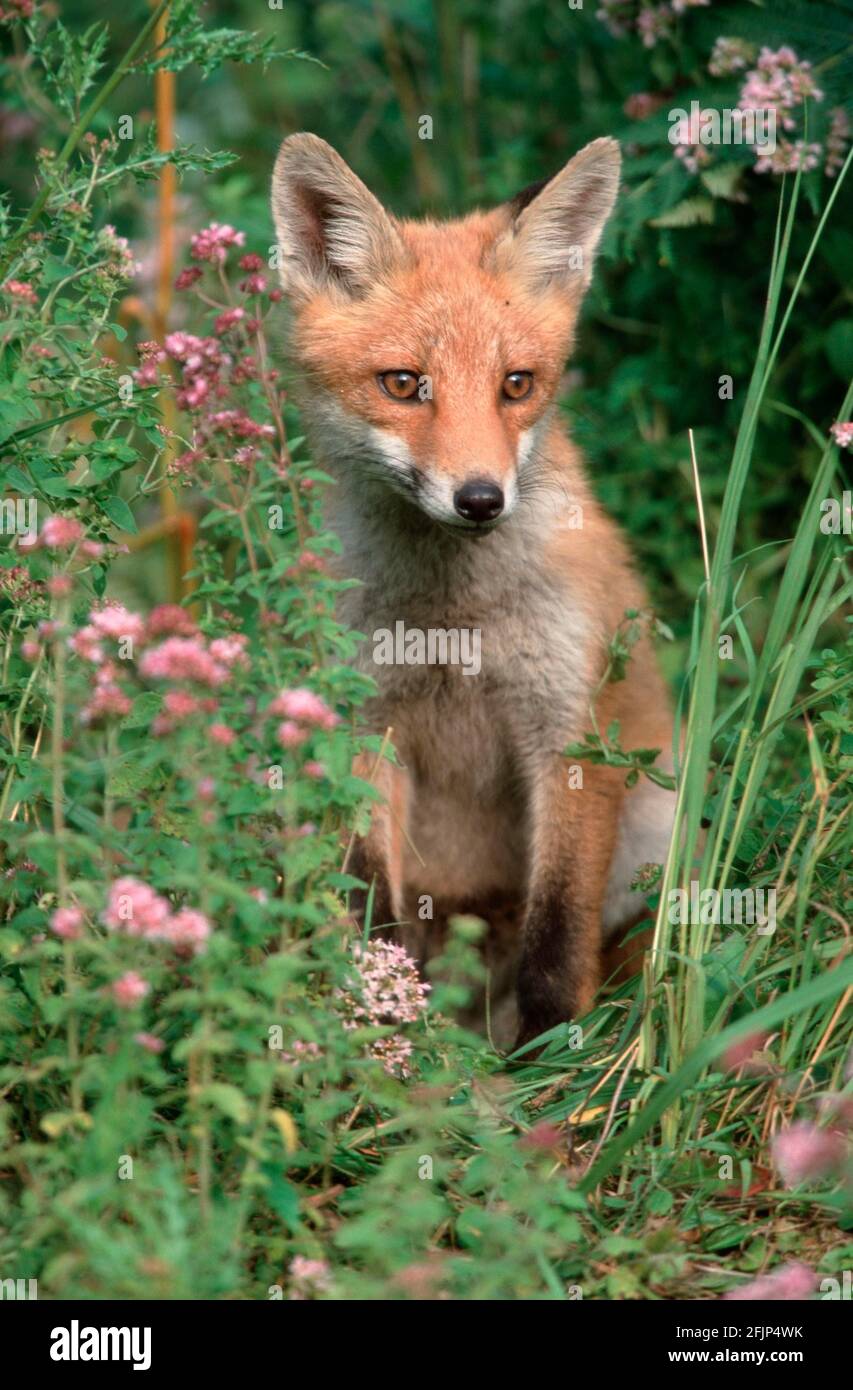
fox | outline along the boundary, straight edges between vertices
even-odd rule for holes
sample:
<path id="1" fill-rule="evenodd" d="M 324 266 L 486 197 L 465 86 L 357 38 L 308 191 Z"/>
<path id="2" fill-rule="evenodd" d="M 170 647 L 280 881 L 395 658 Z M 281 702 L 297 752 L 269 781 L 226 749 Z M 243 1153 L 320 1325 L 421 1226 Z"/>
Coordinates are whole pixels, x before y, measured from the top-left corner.
<path id="1" fill-rule="evenodd" d="M 595 138 L 550 178 L 531 185 L 503 204 L 449 221 L 402 219 L 387 211 L 336 151 L 314 133 L 295 133 L 283 140 L 274 166 L 271 201 L 298 403 L 313 455 L 334 482 L 325 490 L 325 520 L 341 544 L 336 573 L 356 582 L 341 593 L 340 621 L 364 635 L 355 664 L 375 682 L 364 710 L 364 728 L 392 745 L 394 757 L 359 753 L 354 770 L 376 787 L 369 827 L 352 839 L 346 869 L 362 884 L 356 909 L 363 914 L 369 889 L 372 926 L 389 929 L 423 966 L 440 950 L 449 919 L 468 914 L 486 922 L 489 1024 L 517 1049 L 589 1011 L 601 984 L 604 956 L 648 915 L 636 870 L 665 859 L 673 827 L 674 792 L 647 777 L 627 787 L 624 768 L 586 762 L 574 776 L 564 750 L 591 728 L 620 724 L 622 748 L 653 748 L 661 771 L 672 772 L 673 719 L 668 693 L 648 631 L 636 642 L 624 679 L 607 681 L 609 645 L 628 611 L 648 611 L 648 600 L 622 533 L 596 499 L 581 455 L 560 419 L 557 396 L 602 232 L 618 195 L 621 155 L 615 139 Z M 478 633 L 478 662 L 376 660 L 376 633 Z"/>

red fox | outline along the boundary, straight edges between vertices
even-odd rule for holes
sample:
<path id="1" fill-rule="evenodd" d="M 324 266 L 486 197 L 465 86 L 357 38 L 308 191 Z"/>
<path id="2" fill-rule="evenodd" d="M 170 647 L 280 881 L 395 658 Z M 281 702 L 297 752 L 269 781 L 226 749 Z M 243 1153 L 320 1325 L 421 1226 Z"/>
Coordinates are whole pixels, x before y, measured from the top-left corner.
<path id="1" fill-rule="evenodd" d="M 301 379 L 300 402 L 315 456 L 337 483 L 328 490 L 328 522 L 342 542 L 341 573 L 361 581 L 342 596 L 342 619 L 366 635 L 358 663 L 378 684 L 366 712 L 372 732 L 391 731 L 398 762 L 383 760 L 378 776 L 383 799 L 350 857 L 348 869 L 374 888 L 372 923 L 397 925 L 398 937 L 423 960 L 441 937 L 436 925 L 455 913 L 475 913 L 492 926 L 490 950 L 505 978 L 509 961 L 516 978 L 516 1045 L 588 1010 L 599 983 L 602 948 L 645 914 L 643 896 L 631 887 L 638 865 L 664 860 L 671 833 L 675 796 L 647 779 L 626 791 L 624 770 L 583 763 L 581 787 L 562 751 L 591 727 L 590 702 L 600 729 L 619 720 L 622 746 L 664 749 L 660 766 L 671 768 L 672 725 L 667 692 L 646 637 L 635 646 L 625 679 L 601 686 L 611 639 L 628 611 L 647 604 L 621 534 L 594 499 L 579 454 L 557 417 L 556 395 L 601 233 L 617 195 L 621 155 L 614 139 L 595 139 L 552 177 L 495 209 L 448 222 L 400 220 L 388 213 L 328 143 L 304 132 L 283 140 L 271 191 L 283 285 L 293 310 L 292 346 Z M 452 634 L 469 634 L 469 661 L 446 660 Z"/>

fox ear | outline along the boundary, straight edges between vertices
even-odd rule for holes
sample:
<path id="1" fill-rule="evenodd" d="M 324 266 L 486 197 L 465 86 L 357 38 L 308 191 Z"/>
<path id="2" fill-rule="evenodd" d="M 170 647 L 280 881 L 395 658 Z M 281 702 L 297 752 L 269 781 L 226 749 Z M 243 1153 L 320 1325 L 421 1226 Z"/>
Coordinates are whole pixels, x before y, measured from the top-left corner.
<path id="1" fill-rule="evenodd" d="M 532 289 L 576 285 L 583 289 L 590 283 L 594 255 L 604 226 L 613 207 L 618 190 L 621 159 L 618 142 L 609 138 L 600 138 L 588 144 L 549 180 L 525 190 L 505 207 L 512 222 L 495 247 L 496 266 L 500 269 L 511 269 L 522 277 Z"/>
<path id="2" fill-rule="evenodd" d="M 276 162 L 272 182 L 272 210 L 277 233 L 281 279 L 286 292 L 296 299 L 305 298 L 332 284 L 357 297 L 404 255 L 403 245 L 392 221 L 375 198 L 331 146 L 314 134 L 298 133 L 283 140 Z"/>

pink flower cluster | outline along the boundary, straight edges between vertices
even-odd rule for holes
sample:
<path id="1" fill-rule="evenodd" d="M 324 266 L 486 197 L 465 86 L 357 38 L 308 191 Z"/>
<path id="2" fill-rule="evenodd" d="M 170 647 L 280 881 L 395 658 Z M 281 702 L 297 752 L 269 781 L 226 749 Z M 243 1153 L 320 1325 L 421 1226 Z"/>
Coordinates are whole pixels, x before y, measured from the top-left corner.
<path id="1" fill-rule="evenodd" d="M 792 47 L 784 46 L 775 51 L 765 46 L 760 51 L 755 68 L 748 71 L 737 103 L 742 110 L 773 111 L 778 127 L 790 133 L 796 130 L 798 122 L 798 109 L 806 99 L 822 101 L 825 93 L 815 84 L 809 61 L 800 60 Z M 818 166 L 822 150 L 820 144 L 782 138 L 777 136 L 773 151 L 754 146 L 757 157 L 755 172 L 779 174 L 811 169 Z"/>
<path id="2" fill-rule="evenodd" d="M 731 1290 L 724 1295 L 724 1301 L 800 1301 L 810 1298 L 818 1285 L 818 1277 L 809 1267 L 800 1262 L 789 1262 L 768 1274 L 760 1276 L 747 1284 Z"/>
<path id="3" fill-rule="evenodd" d="M 231 364 L 232 359 L 215 337 L 200 338 L 193 334 L 177 332 L 166 335 L 164 344 L 165 354 L 182 368 L 182 384 L 176 396 L 177 404 L 188 411 L 196 411 L 213 399 L 223 399 L 227 394 L 227 388 L 222 379 L 222 374 Z"/>
<path id="4" fill-rule="evenodd" d="M 17 299 L 26 304 L 34 305 L 38 302 L 36 293 L 33 287 L 29 282 L 25 282 L 14 279 L 10 279 L 4 283 L 2 287 L 3 291 L 11 297 Z"/>
<path id="5" fill-rule="evenodd" d="M 416 1022 L 424 1013 L 430 986 L 421 980 L 414 961 L 401 945 L 376 939 L 366 944 L 357 941 L 353 947 L 353 958 L 358 972 L 348 989 L 337 992 L 345 1027 L 397 1025 Z M 411 1042 L 403 1034 L 395 1033 L 370 1043 L 369 1054 L 381 1062 L 388 1073 L 404 1077 L 410 1075 Z"/>
<path id="6" fill-rule="evenodd" d="M 40 546 L 46 549 L 69 549 L 83 539 L 84 533 L 82 525 L 76 518 L 60 515 L 54 515 L 45 519 L 40 530 L 38 541 Z"/>
<path id="7" fill-rule="evenodd" d="M 851 124 L 846 110 L 842 107 L 837 107 L 831 113 L 830 124 L 826 139 L 824 171 L 827 177 L 834 177 L 842 166 L 850 141 Z"/>
<path id="8" fill-rule="evenodd" d="M 191 477 L 198 465 L 223 456 L 245 468 L 255 467 L 263 449 L 277 437 L 274 425 L 254 420 L 249 410 L 228 403 L 234 388 L 258 380 L 270 392 L 280 373 L 266 364 L 263 350 L 254 351 L 254 342 L 263 325 L 263 306 L 257 301 L 262 295 L 272 303 L 282 298 L 281 291 L 268 289 L 262 257 L 250 252 L 239 257 L 239 269 L 247 273 L 238 286 L 245 299 L 243 304 L 222 303 L 222 267 L 231 248 L 244 246 L 245 234 L 229 225 L 214 223 L 191 237 L 190 253 L 193 260 L 214 266 L 219 275 L 209 277 L 214 283 L 202 302 L 217 309 L 212 334 L 202 337 L 182 330 L 168 334 L 162 344 L 144 342 L 138 348 L 142 361 L 134 376 L 140 386 L 161 386 L 164 364 L 171 363 L 181 371 L 175 402 L 193 417 L 191 442 L 169 464 L 169 473 L 177 477 Z M 174 283 L 178 290 L 191 290 L 203 278 L 205 268 L 197 263 L 182 270 Z"/>
<path id="9" fill-rule="evenodd" d="M 277 736 L 282 747 L 289 748 L 297 747 L 306 741 L 312 728 L 331 730 L 339 723 L 339 718 L 320 696 L 305 687 L 282 690 L 266 709 L 266 717 L 283 718 L 277 729 Z"/>
<path id="10" fill-rule="evenodd" d="M 289 1266 L 290 1281 L 288 1299 L 298 1301 L 311 1300 L 331 1291 L 331 1271 L 327 1261 L 320 1259 L 311 1259 L 301 1256 L 295 1256 Z"/>
<path id="11" fill-rule="evenodd" d="M 740 93 L 739 105 L 743 110 L 775 108 L 780 126 L 790 131 L 796 128 L 795 108 L 802 104 L 805 99 L 823 100 L 824 93 L 817 86 L 812 75 L 810 62 L 799 59 L 792 47 L 784 46 L 777 50 L 761 47 L 755 68 L 749 71 Z"/>
<path id="12" fill-rule="evenodd" d="M 80 712 L 80 721 L 85 725 L 96 725 L 109 718 L 122 718 L 131 712 L 132 703 L 129 697 L 118 684 L 116 678 L 116 669 L 112 663 L 107 662 L 95 669 L 94 686 L 89 699 Z"/>
<path id="13" fill-rule="evenodd" d="M 247 640 L 244 636 L 232 634 L 225 638 L 215 639 L 208 644 L 203 636 L 198 633 L 191 637 L 171 636 L 157 646 L 145 652 L 139 664 L 140 674 L 148 680 L 190 681 L 210 688 L 216 688 L 225 684 L 234 668 L 246 665 L 248 660 L 245 650 Z"/>
<path id="14" fill-rule="evenodd" d="M 102 249 L 113 259 L 115 272 L 123 278 L 129 279 L 139 272 L 140 265 L 136 260 L 127 238 L 117 235 L 114 225 L 106 224 L 101 230 L 99 238 Z"/>
<path id="15" fill-rule="evenodd" d="M 645 47 L 653 47 L 671 34 L 676 17 L 690 9 L 709 5 L 711 0 L 661 0 L 654 4 L 644 0 L 601 0 L 601 8 L 595 13 L 606 25 L 613 37 L 622 38 L 633 32 L 639 34 Z"/>
<path id="16" fill-rule="evenodd" d="M 242 247 L 245 242 L 245 233 L 236 230 L 228 224 L 220 224 L 213 222 L 209 226 L 193 236 L 191 240 L 190 253 L 194 260 L 201 260 L 221 265 L 225 262 L 229 248 L 233 246 Z"/>
<path id="17" fill-rule="evenodd" d="M 43 549 L 51 551 L 77 549 L 78 556 L 97 560 L 103 553 L 104 547 L 98 542 L 86 538 L 83 526 L 76 518 L 59 514 L 46 517 L 36 538 L 24 536 L 19 543 L 21 549 Z"/>
<path id="18" fill-rule="evenodd" d="M 830 432 L 834 441 L 839 448 L 849 448 L 853 443 L 853 421 L 839 422 L 834 423 L 830 428 Z"/>
<path id="19" fill-rule="evenodd" d="M 83 724 L 94 725 L 109 717 L 122 717 L 131 710 L 131 700 L 119 684 L 120 664 L 116 658 L 137 659 L 137 648 L 145 648 L 135 667 L 142 678 L 156 681 L 187 682 L 213 690 L 226 684 L 237 668 L 248 668 L 247 636 L 231 632 L 208 640 L 200 633 L 190 613 L 174 604 L 156 606 L 146 619 L 118 603 L 110 602 L 90 611 L 88 622 L 71 634 L 67 645 L 76 656 L 94 667 L 93 692 L 80 717 Z M 166 734 L 194 715 L 214 715 L 219 708 L 217 698 L 178 689 L 165 692 L 162 709 L 151 724 L 154 735 Z M 228 746 L 236 735 L 223 723 L 210 726 L 210 737 L 221 746 Z M 55 623 L 42 623 L 38 632 L 43 641 L 55 638 Z M 36 649 L 25 655 L 34 660 L 41 653 L 38 644 L 29 643 Z M 118 652 L 109 653 L 106 643 L 118 643 Z"/>
<path id="20" fill-rule="evenodd" d="M 176 402 L 180 408 L 197 416 L 193 446 L 178 458 L 172 466 L 175 473 L 185 472 L 204 457 L 204 444 L 214 433 L 236 440 L 263 440 L 275 438 L 273 425 L 257 423 L 244 409 L 222 408 L 222 402 L 229 398 L 231 386 L 241 381 L 253 379 L 257 373 L 257 362 L 249 355 L 235 361 L 216 336 L 201 337 L 180 330 L 167 335 L 162 348 L 155 344 L 144 344 L 139 348 L 143 363 L 134 373 L 135 380 L 142 386 L 159 385 L 161 365 L 170 360 L 181 369 L 181 383 L 176 393 Z M 243 308 L 234 307 L 219 315 L 215 324 L 217 335 L 226 333 L 242 325 L 249 331 L 257 326 L 256 320 L 247 319 Z"/>
<path id="21" fill-rule="evenodd" d="M 718 37 L 715 42 L 708 63 L 708 70 L 714 76 L 723 77 L 745 69 L 754 56 L 754 48 L 749 42 L 738 38 Z"/>
<path id="22" fill-rule="evenodd" d="M 111 886 L 107 905 L 102 916 L 103 923 L 110 929 L 131 937 L 142 938 L 148 941 L 165 942 L 177 949 L 181 955 L 187 957 L 200 954 L 204 951 L 211 932 L 211 925 L 205 915 L 195 909 L 185 908 L 173 913 L 167 900 L 145 883 L 131 876 L 125 876 L 114 881 Z"/>
<path id="23" fill-rule="evenodd" d="M 51 930 L 61 939 L 71 941 L 79 939 L 82 935 L 82 930 L 84 917 L 82 910 L 76 907 L 57 908 L 51 916 L 50 923 Z"/>
<path id="24" fill-rule="evenodd" d="M 771 1146 L 773 1161 L 787 1187 L 793 1188 L 808 1180 L 815 1180 L 829 1176 L 838 1171 L 843 1163 L 848 1145 L 840 1129 L 822 1128 L 808 1121 L 799 1121 L 776 1135 Z"/>
<path id="25" fill-rule="evenodd" d="M 134 1007 L 144 999 L 150 991 L 150 984 L 135 971 L 128 971 L 113 983 L 111 992 L 114 1000 L 120 1007 L 129 1009 Z"/>

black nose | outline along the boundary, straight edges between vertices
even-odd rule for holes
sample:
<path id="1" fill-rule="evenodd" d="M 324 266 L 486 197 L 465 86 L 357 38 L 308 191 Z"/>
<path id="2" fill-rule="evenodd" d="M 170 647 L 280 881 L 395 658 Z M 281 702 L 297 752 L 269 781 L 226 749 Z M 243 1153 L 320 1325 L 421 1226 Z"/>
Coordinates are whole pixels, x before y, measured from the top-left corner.
<path id="1" fill-rule="evenodd" d="M 503 511 L 504 499 L 502 489 L 496 484 L 486 479 L 473 479 L 462 485 L 454 495 L 454 506 L 457 513 L 466 520 L 478 523 L 494 520 Z"/>

